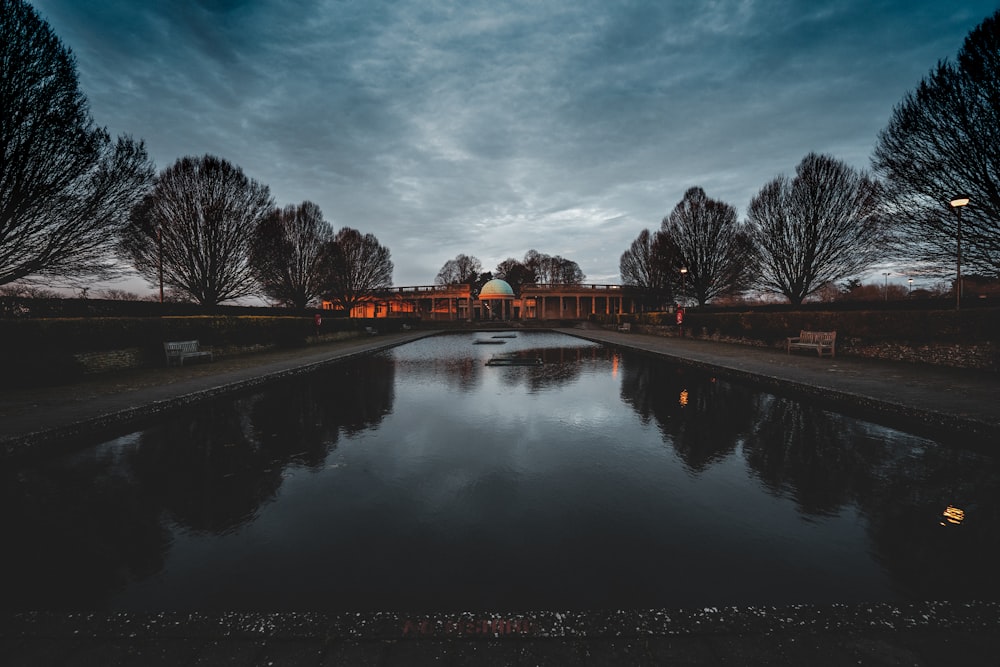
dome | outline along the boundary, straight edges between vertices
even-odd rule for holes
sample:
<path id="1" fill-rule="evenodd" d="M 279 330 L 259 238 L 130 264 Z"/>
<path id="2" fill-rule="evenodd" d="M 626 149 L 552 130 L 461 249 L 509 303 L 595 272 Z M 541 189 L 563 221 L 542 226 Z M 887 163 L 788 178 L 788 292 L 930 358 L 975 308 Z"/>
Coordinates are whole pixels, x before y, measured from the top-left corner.
<path id="1" fill-rule="evenodd" d="M 514 294 L 513 290 L 509 284 L 505 281 L 500 279 L 494 279 L 485 283 L 481 289 L 479 296 L 481 300 L 496 299 L 514 298 Z"/>

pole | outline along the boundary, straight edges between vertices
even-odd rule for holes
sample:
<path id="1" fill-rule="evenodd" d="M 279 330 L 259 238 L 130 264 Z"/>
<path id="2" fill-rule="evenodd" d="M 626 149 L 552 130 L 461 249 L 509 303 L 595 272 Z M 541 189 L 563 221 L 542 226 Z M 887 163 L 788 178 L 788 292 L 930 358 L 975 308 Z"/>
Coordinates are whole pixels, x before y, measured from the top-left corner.
<path id="1" fill-rule="evenodd" d="M 162 305 L 164 300 L 163 283 L 163 260 L 162 256 L 163 252 L 162 233 L 162 225 L 158 225 L 157 230 L 158 252 L 158 262 L 159 284 L 159 300 Z"/>
<path id="2" fill-rule="evenodd" d="M 961 294 L 961 234 L 962 206 L 956 207 L 957 219 L 957 258 L 956 281 L 956 310 L 960 310 Z"/>

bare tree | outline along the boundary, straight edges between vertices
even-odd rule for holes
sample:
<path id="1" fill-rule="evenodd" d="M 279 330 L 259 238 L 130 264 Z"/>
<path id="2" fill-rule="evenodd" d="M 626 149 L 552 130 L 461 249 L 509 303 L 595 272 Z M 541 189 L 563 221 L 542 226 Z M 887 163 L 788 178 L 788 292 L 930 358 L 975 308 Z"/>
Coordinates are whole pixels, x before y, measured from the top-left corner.
<path id="1" fill-rule="evenodd" d="M 274 209 L 263 219 L 254 232 L 251 253 L 251 264 L 255 275 L 265 294 L 283 304 L 298 308 L 304 308 L 322 294 L 323 254 L 334 237 L 334 231 L 330 224 L 324 220 L 320 208 L 312 202 L 306 201 L 299 205 L 289 205 L 282 209 Z"/>
<path id="2" fill-rule="evenodd" d="M 141 297 L 136 293 L 130 291 L 114 288 L 109 288 L 100 291 L 98 294 L 98 298 L 111 301 L 140 301 Z"/>
<path id="3" fill-rule="evenodd" d="M 328 245 L 328 249 L 325 253 L 325 267 L 323 289 L 325 295 L 349 313 L 359 303 L 374 292 L 392 286 L 393 265 L 389 249 L 381 245 L 373 234 L 362 234 L 357 230 L 344 226 Z"/>
<path id="4" fill-rule="evenodd" d="M 558 284 L 569 285 L 579 284 L 584 280 L 585 276 L 577 262 L 563 258 L 557 255 L 552 258 L 553 262 L 553 268 L 550 282 Z"/>
<path id="5" fill-rule="evenodd" d="M 522 286 L 526 284 L 532 284 L 536 282 L 536 278 L 533 272 L 522 262 L 514 258 L 508 258 L 498 264 L 494 272 L 495 277 L 503 280 L 510 285 L 515 294 L 519 295 L 521 291 Z"/>
<path id="6" fill-rule="evenodd" d="M 619 261 L 620 275 L 624 285 L 655 289 L 666 289 L 668 285 L 665 274 L 663 257 L 661 252 L 657 234 L 644 229 L 621 256 Z"/>
<path id="7" fill-rule="evenodd" d="M 675 279 L 682 269 L 687 269 L 682 285 L 702 305 L 716 296 L 732 294 L 745 288 L 751 272 L 752 263 L 747 252 L 748 245 L 743 227 L 738 221 L 736 209 L 732 205 L 707 197 L 702 187 L 693 187 L 686 192 L 683 198 L 661 223 L 660 252 L 667 260 L 666 273 Z"/>
<path id="8" fill-rule="evenodd" d="M 0 297 L 16 297 L 40 299 L 53 299 L 60 298 L 59 294 L 53 290 L 22 281 L 0 285 Z"/>
<path id="9" fill-rule="evenodd" d="M 121 253 L 132 261 L 137 271 L 153 285 L 159 283 L 161 267 L 163 284 L 203 305 L 212 305 L 256 293 L 259 289 L 250 265 L 251 241 L 254 231 L 273 206 L 267 187 L 245 176 L 241 169 L 222 159 L 207 155 L 199 158 L 184 157 L 158 175 L 153 188 L 134 209 L 121 244 Z"/>
<path id="10" fill-rule="evenodd" d="M 558 256 L 552 256 L 530 249 L 525 255 L 523 264 L 529 269 L 539 283 L 558 284 L 580 284 L 586 277 L 576 262 Z"/>
<path id="11" fill-rule="evenodd" d="M 864 271 L 884 254 L 884 234 L 880 223 L 879 186 L 866 175 L 829 156 L 810 153 L 799 163 L 794 180 L 781 175 L 765 185 L 749 204 L 747 218 L 750 243 L 759 260 L 757 284 L 764 290 L 783 294 L 792 304 L 801 304 L 804 298 L 824 285 Z"/>
<path id="12" fill-rule="evenodd" d="M 454 259 L 449 260 L 442 266 L 435 279 L 435 284 L 442 285 L 474 284 L 483 270 L 479 258 L 459 253 Z"/>
<path id="13" fill-rule="evenodd" d="M 21 279 L 60 279 L 71 285 L 85 278 L 109 278 L 121 273 L 114 259 L 114 240 L 127 219 L 131 207 L 148 186 L 154 172 L 143 145 L 125 136 L 113 142 L 105 129 L 94 128 L 85 96 L 79 91 L 74 57 L 28 3 L 19 0 L 0 0 L 0 218 L 0 285 Z"/>
<path id="14" fill-rule="evenodd" d="M 887 183 L 888 218 L 896 224 L 895 240 L 902 257 L 936 270 L 939 276 L 955 268 L 957 223 L 947 204 L 952 197 L 966 195 L 971 201 L 962 214 L 963 259 L 971 272 L 1000 276 L 1000 11 L 995 12 L 968 35 L 955 63 L 942 62 L 895 108 L 887 127 L 880 133 L 873 157 L 873 168 Z"/>

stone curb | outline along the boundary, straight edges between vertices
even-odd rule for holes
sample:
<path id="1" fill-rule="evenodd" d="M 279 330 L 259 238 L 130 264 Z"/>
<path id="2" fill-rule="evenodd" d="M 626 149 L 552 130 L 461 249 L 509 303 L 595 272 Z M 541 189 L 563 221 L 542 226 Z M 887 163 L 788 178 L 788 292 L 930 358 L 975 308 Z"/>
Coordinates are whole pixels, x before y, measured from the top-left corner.
<path id="1" fill-rule="evenodd" d="M 0 638 L 74 638 L 142 640 L 157 639 L 311 639 L 368 641 L 407 640 L 626 639 L 728 635 L 768 635 L 786 633 L 853 633 L 920 630 L 976 632 L 1000 630 L 1000 602 L 924 602 L 900 605 L 886 603 L 816 606 L 810 605 L 706 608 L 565 612 L 407 614 L 383 612 L 349 614 L 232 612 L 228 613 L 79 613 L 33 612 L 0 613 Z"/>

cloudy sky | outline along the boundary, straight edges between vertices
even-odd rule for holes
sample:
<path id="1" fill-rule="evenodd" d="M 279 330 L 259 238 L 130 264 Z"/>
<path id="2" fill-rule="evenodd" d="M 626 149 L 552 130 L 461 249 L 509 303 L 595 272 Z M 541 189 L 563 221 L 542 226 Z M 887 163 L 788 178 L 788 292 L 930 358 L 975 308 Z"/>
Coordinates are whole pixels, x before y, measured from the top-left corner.
<path id="1" fill-rule="evenodd" d="M 736 206 L 742 216 L 751 197 L 773 176 L 789 173 L 810 150 L 830 154 L 858 168 L 867 168 L 876 136 L 897 104 L 940 59 L 954 58 L 968 32 L 998 7 L 989 1 L 890 0 L 634 0 L 33 0 L 34 6 L 76 55 L 80 81 L 97 125 L 144 139 L 159 170 L 185 155 L 216 154 L 241 167 L 248 176 L 268 185 L 278 205 L 313 200 L 331 223 L 373 233 L 392 251 L 395 285 L 431 284 L 444 262 L 460 253 L 476 255 L 488 271 L 506 257 L 520 258 L 530 249 L 575 260 L 592 283 L 619 283 L 618 258 L 643 228 L 655 229 L 691 185 Z"/>

